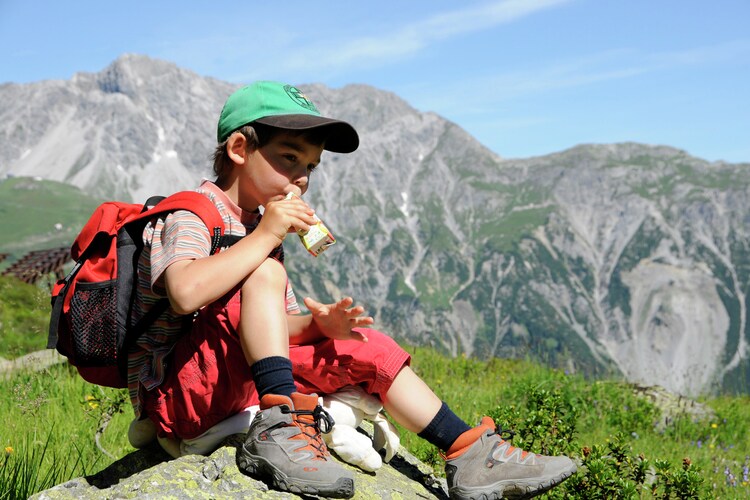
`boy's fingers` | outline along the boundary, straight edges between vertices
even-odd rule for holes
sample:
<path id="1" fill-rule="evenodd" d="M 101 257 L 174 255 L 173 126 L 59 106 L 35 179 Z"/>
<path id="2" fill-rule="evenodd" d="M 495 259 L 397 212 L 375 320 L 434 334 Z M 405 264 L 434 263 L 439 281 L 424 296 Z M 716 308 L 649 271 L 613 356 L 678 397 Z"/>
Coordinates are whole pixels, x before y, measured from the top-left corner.
<path id="1" fill-rule="evenodd" d="M 296 223 L 293 222 L 290 226 L 288 230 L 288 233 L 294 233 L 300 231 L 309 231 L 311 226 L 303 221 L 299 220 L 301 221 Z"/>
<path id="2" fill-rule="evenodd" d="M 305 297 L 303 300 L 304 304 L 309 308 L 307 309 L 319 309 L 324 305 L 309 297 Z"/>
<path id="3" fill-rule="evenodd" d="M 360 306 L 357 306 L 346 311 L 349 316 L 351 317 L 355 317 L 360 315 L 364 313 L 365 312 L 364 307 Z"/>
<path id="4" fill-rule="evenodd" d="M 351 339 L 354 340 L 362 342 L 368 342 L 368 338 L 364 333 L 357 331 L 352 330 L 351 333 Z"/>
<path id="5" fill-rule="evenodd" d="M 271 197 L 268 202 L 275 202 L 284 200 L 284 196 L 282 195 L 276 195 L 272 197 Z"/>
<path id="6" fill-rule="evenodd" d="M 354 328 L 372 325 L 374 323 L 374 319 L 373 318 L 368 316 L 369 317 L 356 318 L 352 319 L 350 324 L 352 325 L 352 328 Z"/>

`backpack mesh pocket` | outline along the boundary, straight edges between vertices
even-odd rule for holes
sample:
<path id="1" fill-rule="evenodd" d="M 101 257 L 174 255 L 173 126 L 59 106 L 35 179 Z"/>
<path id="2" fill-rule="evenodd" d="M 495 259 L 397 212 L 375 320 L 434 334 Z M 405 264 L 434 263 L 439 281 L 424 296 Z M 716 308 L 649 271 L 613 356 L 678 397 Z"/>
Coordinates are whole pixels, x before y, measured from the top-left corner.
<path id="1" fill-rule="evenodd" d="M 79 366 L 109 366 L 117 364 L 116 298 L 117 292 L 116 280 L 94 283 L 85 283 L 79 282 L 76 287 L 70 303 L 72 323 L 74 363 Z"/>

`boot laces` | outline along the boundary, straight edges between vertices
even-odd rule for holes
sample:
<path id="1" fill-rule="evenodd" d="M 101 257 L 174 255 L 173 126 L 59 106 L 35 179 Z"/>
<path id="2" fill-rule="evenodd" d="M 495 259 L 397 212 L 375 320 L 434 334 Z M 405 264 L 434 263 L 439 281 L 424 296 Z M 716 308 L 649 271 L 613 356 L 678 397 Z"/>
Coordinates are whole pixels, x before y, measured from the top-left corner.
<path id="1" fill-rule="evenodd" d="M 320 457 L 325 458 L 329 453 L 327 447 L 321 437 L 321 432 L 326 434 L 330 433 L 335 423 L 334 418 L 324 409 L 319 405 L 313 410 L 292 410 L 285 406 L 282 406 L 281 411 L 286 414 L 292 414 L 294 422 L 301 430 L 303 434 L 307 437 L 310 444 L 318 453 Z M 301 416 L 311 416 L 311 419 L 305 418 L 298 418 Z"/>
<path id="2" fill-rule="evenodd" d="M 499 427 L 494 431 L 488 431 L 486 436 L 498 435 L 502 441 L 508 443 L 508 449 L 506 452 L 507 455 L 510 455 L 519 449 L 511 444 L 513 438 L 516 434 L 516 432 L 512 430 L 508 429 L 503 429 Z M 520 449 L 521 454 L 521 459 L 524 460 L 528 455 L 530 453 L 524 450 Z"/>
<path id="3" fill-rule="evenodd" d="M 488 431 L 487 436 L 495 435 L 495 434 L 499 436 L 502 440 L 511 442 L 516 433 L 516 432 L 512 430 L 508 429 L 503 429 L 498 427 L 495 431 Z"/>

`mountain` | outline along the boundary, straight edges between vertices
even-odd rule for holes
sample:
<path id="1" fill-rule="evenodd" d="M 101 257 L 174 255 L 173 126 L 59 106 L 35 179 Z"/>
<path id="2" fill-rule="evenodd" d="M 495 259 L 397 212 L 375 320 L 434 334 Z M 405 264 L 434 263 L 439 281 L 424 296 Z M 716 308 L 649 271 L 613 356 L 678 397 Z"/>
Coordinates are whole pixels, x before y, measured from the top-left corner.
<path id="1" fill-rule="evenodd" d="M 548 156 L 506 160 L 489 151 L 456 125 L 435 114 L 417 111 L 394 94 L 363 85 L 349 85 L 338 89 L 312 84 L 300 86 L 324 113 L 348 120 L 360 131 L 361 146 L 353 155 L 323 155 L 323 166 L 314 173 L 308 200 L 337 237 L 337 244 L 317 259 L 307 255 L 293 237 L 285 245 L 290 257 L 288 271 L 298 293 L 329 300 L 350 294 L 376 316 L 378 326 L 403 342 L 433 345 L 453 355 L 534 357 L 559 368 L 594 374 L 616 372 L 635 382 L 660 385 L 687 396 L 722 390 L 747 392 L 750 375 L 748 360 L 748 288 L 750 268 L 750 165 L 703 161 L 671 147 L 639 144 L 581 145 Z M 215 124 L 224 99 L 237 86 L 197 75 L 166 62 L 126 54 L 98 74 L 77 74 L 72 80 L 0 85 L 0 175 L 32 175 L 76 185 L 95 196 L 141 200 L 152 194 L 193 187 L 201 176 L 210 176 L 210 156 L 215 145 Z"/>
<path id="2" fill-rule="evenodd" d="M 199 77 L 174 65 L 138 56 L 123 56 L 98 74 L 77 73 L 71 81 L 46 81 L 24 85 L 8 84 L 1 85 L 0 171 L 18 176 L 38 176 L 79 186 L 94 194 L 108 197 L 142 199 L 155 192 L 172 192 L 176 187 L 191 186 L 197 174 L 208 175 L 209 144 L 212 137 L 210 124 L 216 120 L 224 100 L 234 87 L 230 84 Z"/>

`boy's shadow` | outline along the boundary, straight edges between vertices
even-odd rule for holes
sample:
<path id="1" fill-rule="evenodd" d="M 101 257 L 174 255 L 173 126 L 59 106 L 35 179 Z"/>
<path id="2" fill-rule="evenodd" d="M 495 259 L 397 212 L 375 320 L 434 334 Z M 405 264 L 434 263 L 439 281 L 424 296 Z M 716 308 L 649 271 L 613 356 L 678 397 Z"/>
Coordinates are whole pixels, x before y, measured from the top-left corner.
<path id="1" fill-rule="evenodd" d="M 163 450 L 156 441 L 150 445 L 142 449 L 137 450 L 116 461 L 104 469 L 92 475 L 86 476 L 85 479 L 90 485 L 100 489 L 105 489 L 117 484 L 121 481 L 166 461 L 172 460 L 171 456 Z"/>

